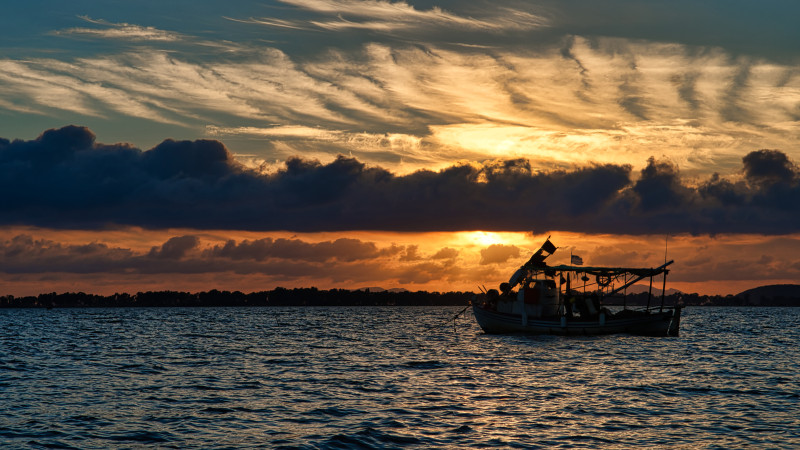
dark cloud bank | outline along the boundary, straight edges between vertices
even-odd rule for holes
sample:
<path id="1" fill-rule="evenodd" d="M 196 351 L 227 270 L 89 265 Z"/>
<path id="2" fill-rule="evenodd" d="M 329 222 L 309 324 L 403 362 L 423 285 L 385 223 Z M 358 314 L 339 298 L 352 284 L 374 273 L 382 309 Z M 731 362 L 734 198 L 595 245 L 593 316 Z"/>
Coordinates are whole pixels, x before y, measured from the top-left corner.
<path id="1" fill-rule="evenodd" d="M 327 165 L 294 157 L 277 173 L 264 175 L 240 166 L 220 142 L 209 140 L 187 141 L 167 140 L 147 152 L 124 144 L 100 145 L 88 128 L 71 126 L 45 131 L 39 138 L 29 141 L 0 139 L 0 224 L 68 228 L 102 228 L 126 224 L 150 228 L 181 227 L 208 229 L 326 231 L 353 230 L 437 231 L 472 230 L 538 231 L 555 230 L 597 233 L 747 233 L 780 234 L 800 231 L 800 172 L 784 153 L 774 150 L 757 150 L 743 157 L 742 176 L 717 176 L 689 185 L 672 163 L 651 159 L 639 175 L 626 165 L 595 165 L 570 171 L 536 172 L 526 160 L 494 161 L 479 166 L 457 165 L 438 172 L 422 171 L 400 177 L 380 168 L 371 168 L 354 159 L 341 157 Z M 169 257 L 195 245 L 187 240 L 159 250 Z"/>

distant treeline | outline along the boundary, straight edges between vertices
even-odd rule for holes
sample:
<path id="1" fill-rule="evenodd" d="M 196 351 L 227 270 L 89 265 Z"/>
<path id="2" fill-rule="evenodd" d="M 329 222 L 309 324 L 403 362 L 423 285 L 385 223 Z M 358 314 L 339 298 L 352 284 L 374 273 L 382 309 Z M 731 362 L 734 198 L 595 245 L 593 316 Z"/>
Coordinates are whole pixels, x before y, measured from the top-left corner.
<path id="1" fill-rule="evenodd" d="M 6 296 L 0 297 L 0 307 L 8 308 L 95 307 L 182 307 L 257 306 L 385 306 L 466 305 L 474 295 L 469 292 L 405 292 L 360 290 L 354 291 L 341 289 L 321 290 L 314 288 L 300 288 L 288 289 L 279 287 L 273 290 L 249 293 L 212 290 L 207 292 L 193 293 L 174 291 L 141 292 L 134 294 L 123 293 L 105 296 L 82 293 L 51 293 L 22 297 Z"/>
<path id="2" fill-rule="evenodd" d="M 288 289 L 279 287 L 273 290 L 249 293 L 212 290 L 207 292 L 193 293 L 174 291 L 153 291 L 105 296 L 82 293 L 51 293 L 34 296 L 16 297 L 9 295 L 0 297 L 0 308 L 141 307 L 278 306 L 427 306 L 431 305 L 452 306 L 461 306 L 476 298 L 479 302 L 484 298 L 483 293 L 476 296 L 470 292 L 432 292 L 348 290 L 341 289 L 321 290 L 314 288 L 300 288 Z M 751 295 L 737 296 L 722 296 L 677 293 L 664 296 L 664 305 L 669 306 L 679 304 L 690 306 L 800 306 L 800 298 L 781 296 L 768 297 Z M 644 306 L 648 304 L 648 293 L 642 293 L 605 299 L 603 303 L 611 305 Z M 654 295 L 649 300 L 650 306 L 659 306 L 662 300 L 660 295 Z"/>

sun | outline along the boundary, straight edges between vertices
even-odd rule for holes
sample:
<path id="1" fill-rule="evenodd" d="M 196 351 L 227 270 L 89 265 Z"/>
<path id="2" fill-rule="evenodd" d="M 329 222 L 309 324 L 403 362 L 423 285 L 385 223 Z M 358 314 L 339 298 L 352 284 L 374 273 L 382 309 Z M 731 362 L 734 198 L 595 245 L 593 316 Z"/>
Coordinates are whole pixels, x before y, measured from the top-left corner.
<path id="1" fill-rule="evenodd" d="M 477 246 L 486 247 L 499 244 L 508 245 L 512 244 L 517 238 L 510 236 L 515 233 L 504 233 L 480 231 L 473 231 L 471 232 L 463 232 L 459 233 L 459 241 L 463 243 L 466 246 Z"/>

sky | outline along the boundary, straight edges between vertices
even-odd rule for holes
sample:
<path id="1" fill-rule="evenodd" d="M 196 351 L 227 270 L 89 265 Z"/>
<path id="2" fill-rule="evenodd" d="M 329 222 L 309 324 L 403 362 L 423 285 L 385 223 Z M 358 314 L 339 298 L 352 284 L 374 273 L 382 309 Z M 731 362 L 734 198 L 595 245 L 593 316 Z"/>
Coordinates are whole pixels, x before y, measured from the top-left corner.
<path id="1" fill-rule="evenodd" d="M 0 29 L 0 242 L 0 294 L 27 295 L 49 292 L 79 291 L 102 294 L 164 289 L 257 291 L 281 287 L 355 288 L 374 287 L 443 291 L 494 287 L 512 274 L 549 235 L 559 249 L 548 262 L 567 263 L 572 252 L 589 264 L 653 267 L 674 258 L 668 285 L 685 292 L 727 295 L 761 285 L 800 281 L 800 66 L 800 4 L 795 1 L 570 0 L 458 2 L 352 0 L 212 1 L 41 0 L 4 4 L 4 27 Z"/>

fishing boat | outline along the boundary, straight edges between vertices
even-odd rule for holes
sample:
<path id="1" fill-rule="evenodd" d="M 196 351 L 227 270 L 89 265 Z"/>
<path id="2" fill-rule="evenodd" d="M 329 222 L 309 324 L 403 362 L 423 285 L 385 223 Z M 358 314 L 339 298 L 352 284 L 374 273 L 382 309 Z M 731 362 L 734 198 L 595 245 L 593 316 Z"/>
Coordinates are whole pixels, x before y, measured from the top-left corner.
<path id="1" fill-rule="evenodd" d="M 473 312 L 479 326 L 488 334 L 521 333 L 530 334 L 579 335 L 627 334 L 653 336 L 679 336 L 681 305 L 664 306 L 667 269 L 674 261 L 670 260 L 655 268 L 584 266 L 580 257 L 572 256 L 570 265 L 547 265 L 544 260 L 557 250 L 548 238 L 538 251 L 512 275 L 508 283 L 502 283 L 499 290 L 491 289 L 484 292 L 485 300 L 473 303 Z M 630 286 L 647 279 L 650 285 L 646 307 L 635 309 L 627 307 L 623 300 L 623 308 L 614 312 L 605 305 L 606 300 L 619 299 Z M 663 274 L 663 282 L 660 305 L 651 305 L 653 279 Z"/>

